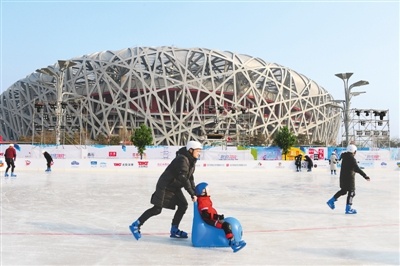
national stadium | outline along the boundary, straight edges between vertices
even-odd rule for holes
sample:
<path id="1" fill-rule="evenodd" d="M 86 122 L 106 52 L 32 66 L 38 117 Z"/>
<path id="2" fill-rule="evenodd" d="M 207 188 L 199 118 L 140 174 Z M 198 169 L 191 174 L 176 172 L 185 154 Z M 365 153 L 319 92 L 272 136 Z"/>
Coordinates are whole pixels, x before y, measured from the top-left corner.
<path id="1" fill-rule="evenodd" d="M 273 134 L 286 125 L 296 136 L 303 135 L 310 144 L 316 142 L 335 144 L 340 126 L 340 110 L 332 106 L 333 96 L 314 81 L 286 67 L 247 55 L 202 48 L 192 48 L 188 49 L 167 46 L 163 47 L 136 47 L 113 51 L 104 51 L 73 58 L 38 70 L 16 82 L 1 94 L 0 103 L 0 135 L 5 139 L 17 141 L 21 136 L 33 136 L 45 131 L 61 130 L 65 136 L 84 131 L 86 139 L 95 139 L 100 135 L 108 137 L 118 135 L 128 140 L 132 131 L 143 123 L 151 129 L 155 145 L 183 145 L 189 140 L 198 140 L 205 144 L 221 141 L 233 145 L 242 145 L 250 136 L 263 135 L 268 144 L 272 144 Z"/>

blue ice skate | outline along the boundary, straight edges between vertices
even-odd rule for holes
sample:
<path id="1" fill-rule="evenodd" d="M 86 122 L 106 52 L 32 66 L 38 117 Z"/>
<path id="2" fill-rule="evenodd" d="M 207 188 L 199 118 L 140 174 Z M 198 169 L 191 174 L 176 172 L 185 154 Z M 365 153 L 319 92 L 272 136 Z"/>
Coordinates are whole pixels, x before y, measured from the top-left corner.
<path id="1" fill-rule="evenodd" d="M 14 178 L 18 176 L 13 173 L 11 173 L 11 177 Z"/>
<path id="2" fill-rule="evenodd" d="M 141 237 L 140 228 L 140 224 L 139 220 L 137 220 L 129 226 L 129 228 L 136 240 L 139 240 Z"/>
<path id="3" fill-rule="evenodd" d="M 327 204 L 332 210 L 335 209 L 335 204 L 333 203 L 337 200 L 333 197 L 327 202 Z"/>
<path id="4" fill-rule="evenodd" d="M 243 240 L 240 241 L 230 240 L 230 244 L 229 242 L 231 249 L 232 247 L 233 252 L 235 253 L 239 251 L 246 246 L 246 242 Z"/>
<path id="5" fill-rule="evenodd" d="M 357 211 L 356 210 L 351 208 L 351 205 L 346 205 L 346 209 L 345 213 L 348 214 L 357 214 Z"/>
<path id="6" fill-rule="evenodd" d="M 177 226 L 176 225 L 172 225 L 170 232 L 170 237 L 173 238 L 188 238 L 188 234 L 186 232 L 179 230 Z"/>
<path id="7" fill-rule="evenodd" d="M 9 177 L 8 173 L 5 173 L 5 177 Z"/>

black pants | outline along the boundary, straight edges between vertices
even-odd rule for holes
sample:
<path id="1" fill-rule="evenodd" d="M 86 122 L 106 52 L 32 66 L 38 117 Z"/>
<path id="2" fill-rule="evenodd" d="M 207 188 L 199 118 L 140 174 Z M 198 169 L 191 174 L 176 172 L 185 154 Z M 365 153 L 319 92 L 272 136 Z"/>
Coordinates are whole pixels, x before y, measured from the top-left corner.
<path id="1" fill-rule="evenodd" d="M 51 169 L 51 162 L 53 161 L 47 160 L 47 168 L 50 169 Z"/>
<path id="2" fill-rule="evenodd" d="M 179 202 L 178 203 L 177 205 L 178 207 L 175 213 L 172 221 L 172 225 L 176 225 L 178 227 L 188 207 L 187 203 Z M 145 211 L 139 218 L 140 225 L 142 225 L 150 218 L 154 216 L 159 215 L 162 211 L 162 207 L 159 207 L 154 205 L 153 207 Z"/>
<path id="3" fill-rule="evenodd" d="M 338 191 L 334 196 L 335 199 L 337 199 L 341 196 L 346 194 L 347 192 L 348 196 L 347 194 L 347 199 L 346 204 L 348 205 L 352 205 L 353 198 L 356 196 L 354 195 L 356 195 L 354 190 L 346 190 L 342 189 Z"/>
<path id="4" fill-rule="evenodd" d="M 6 158 L 6 161 L 7 167 L 5 172 L 7 173 L 11 166 L 11 173 L 13 173 L 15 168 L 15 166 L 14 159 L 12 158 Z"/>

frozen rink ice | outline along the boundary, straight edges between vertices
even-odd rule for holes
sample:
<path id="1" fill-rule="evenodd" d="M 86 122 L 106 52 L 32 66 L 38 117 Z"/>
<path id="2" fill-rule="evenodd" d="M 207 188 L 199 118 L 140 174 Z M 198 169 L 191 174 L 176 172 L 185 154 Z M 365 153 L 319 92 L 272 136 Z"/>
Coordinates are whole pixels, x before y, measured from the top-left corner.
<path id="1" fill-rule="evenodd" d="M 185 191 L 190 206 L 179 228 L 189 232 L 189 239 L 170 239 L 169 230 L 174 211 L 164 209 L 161 214 L 148 220 L 142 228 L 142 238 L 137 242 L 127 228 L 145 210 L 150 207 L 150 198 L 162 169 L 137 169 L 130 172 L 70 171 L 46 173 L 42 172 L 19 172 L 16 179 L 6 179 L 1 171 L 1 265 L 399 265 L 399 171 L 394 169 L 365 169 L 372 182 L 368 182 L 356 174 L 356 195 L 353 206 L 359 213 L 355 215 L 344 215 L 346 197 L 342 196 L 336 203 L 336 210 L 331 210 L 325 202 L 338 190 L 338 177 L 324 171 L 304 172 L 299 173 L 280 169 L 212 170 L 197 168 L 195 175 L 196 183 L 204 181 L 209 183 L 214 205 L 219 212 L 239 220 L 244 230 L 243 238 L 248 245 L 238 253 L 233 253 L 230 248 L 196 248 L 192 246 L 190 237 L 194 207 Z"/>

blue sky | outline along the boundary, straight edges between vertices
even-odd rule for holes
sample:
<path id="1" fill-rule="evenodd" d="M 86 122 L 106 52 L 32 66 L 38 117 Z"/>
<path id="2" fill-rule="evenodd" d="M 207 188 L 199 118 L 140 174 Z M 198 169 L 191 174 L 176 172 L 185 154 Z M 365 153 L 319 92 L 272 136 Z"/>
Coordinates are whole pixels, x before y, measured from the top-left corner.
<path id="1" fill-rule="evenodd" d="M 163 46 L 170 45 L 184 48 L 201 47 L 249 55 L 290 68 L 312 79 L 331 93 L 335 99 L 344 99 L 344 91 L 343 82 L 333 74 L 345 72 L 354 72 L 349 84 L 366 79 L 370 84 L 352 90 L 368 92 L 352 99 L 351 108 L 378 109 L 389 109 L 391 138 L 399 137 L 399 1 L 180 1 L 35 1 L 1 0 L 1 83 L 0 94 L 15 82 L 38 69 L 55 63 L 60 59 L 66 59 L 105 50 L 116 50 L 138 46 Z"/>

